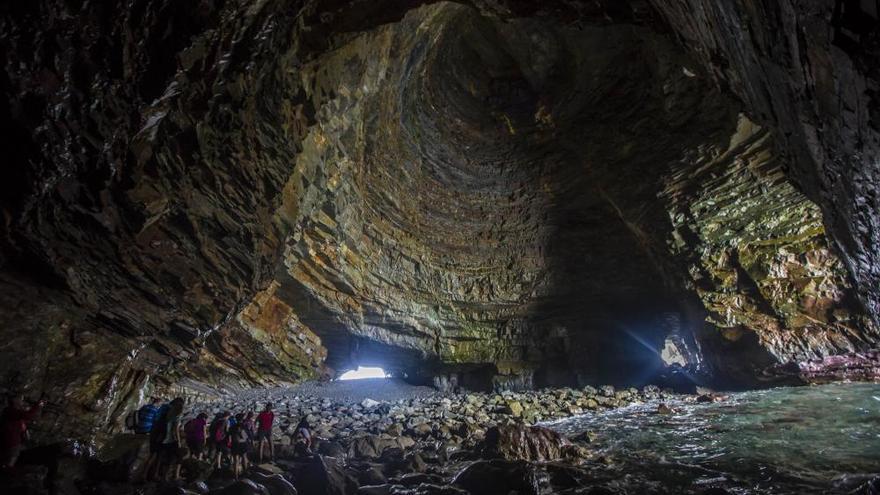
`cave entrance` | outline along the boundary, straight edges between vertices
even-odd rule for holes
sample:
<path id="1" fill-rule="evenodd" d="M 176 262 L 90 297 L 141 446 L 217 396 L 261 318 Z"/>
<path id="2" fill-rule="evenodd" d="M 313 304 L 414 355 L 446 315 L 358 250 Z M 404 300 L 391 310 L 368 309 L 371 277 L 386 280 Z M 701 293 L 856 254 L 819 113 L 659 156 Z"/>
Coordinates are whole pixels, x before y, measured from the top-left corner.
<path id="1" fill-rule="evenodd" d="M 339 376 L 338 380 L 342 381 L 372 378 L 388 378 L 390 375 L 384 371 L 385 370 L 379 367 L 358 366 L 357 369 L 348 371 Z"/>

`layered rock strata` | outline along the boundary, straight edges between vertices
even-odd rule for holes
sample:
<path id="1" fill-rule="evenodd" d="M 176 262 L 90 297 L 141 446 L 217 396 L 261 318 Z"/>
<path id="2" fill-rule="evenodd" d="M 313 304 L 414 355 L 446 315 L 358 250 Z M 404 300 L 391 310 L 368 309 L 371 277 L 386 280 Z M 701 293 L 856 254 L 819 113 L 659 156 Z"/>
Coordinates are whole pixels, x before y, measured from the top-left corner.
<path id="1" fill-rule="evenodd" d="M 223 390 L 327 376 L 358 363 L 379 364 L 402 376 L 473 388 L 511 388 L 595 382 L 640 383 L 665 372 L 670 362 L 730 385 L 754 385 L 765 370 L 787 362 L 812 362 L 836 355 L 860 355 L 878 344 L 877 189 L 879 154 L 877 12 L 857 2 L 554 2 L 477 1 L 465 4 L 399 1 L 68 2 L 43 0 L 3 5 L 0 126 L 12 145 L 0 181 L 0 326 L 3 387 L 47 396 L 51 404 L 40 430 L 47 437 L 103 433 L 150 391 L 211 395 Z"/>

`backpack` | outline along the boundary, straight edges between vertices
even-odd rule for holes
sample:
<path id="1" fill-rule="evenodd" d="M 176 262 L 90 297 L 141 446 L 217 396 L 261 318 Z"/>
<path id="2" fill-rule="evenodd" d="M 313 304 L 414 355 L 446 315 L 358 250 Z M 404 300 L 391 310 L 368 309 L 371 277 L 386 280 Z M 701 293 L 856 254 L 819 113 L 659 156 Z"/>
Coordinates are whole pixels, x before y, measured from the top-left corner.
<path id="1" fill-rule="evenodd" d="M 187 421 L 184 426 L 184 433 L 187 439 L 196 437 L 196 429 L 195 418 L 194 418 Z"/>
<path id="2" fill-rule="evenodd" d="M 226 438 L 226 434 L 223 430 L 223 420 L 219 419 L 214 421 L 211 426 L 211 435 L 215 442 L 220 443 Z"/>
<path id="3" fill-rule="evenodd" d="M 164 442 L 166 435 L 168 413 L 167 409 L 159 411 L 160 413 L 154 422 L 150 435 L 150 441 L 155 444 L 159 444 Z"/>
<path id="4" fill-rule="evenodd" d="M 234 444 L 244 443 L 240 438 L 244 432 L 239 424 L 235 424 L 229 429 L 228 434 L 231 441 Z"/>

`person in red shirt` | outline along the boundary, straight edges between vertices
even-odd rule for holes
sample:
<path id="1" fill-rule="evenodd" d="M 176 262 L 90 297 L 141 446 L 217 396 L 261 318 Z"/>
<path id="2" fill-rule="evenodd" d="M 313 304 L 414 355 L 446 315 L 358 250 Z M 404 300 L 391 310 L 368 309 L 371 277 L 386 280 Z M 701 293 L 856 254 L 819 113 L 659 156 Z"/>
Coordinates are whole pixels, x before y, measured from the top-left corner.
<path id="1" fill-rule="evenodd" d="M 272 430 L 274 419 L 273 407 L 272 403 L 267 403 L 264 410 L 257 415 L 257 431 L 256 438 L 259 445 L 259 462 L 263 462 L 265 445 L 268 445 L 270 459 L 274 457 L 274 447 L 272 441 Z"/>
<path id="2" fill-rule="evenodd" d="M 0 466 L 7 468 L 13 467 L 16 463 L 24 441 L 27 435 L 27 424 L 37 417 L 46 402 L 41 400 L 30 408 L 26 408 L 23 396 L 18 395 L 12 397 L 9 404 L 4 410 L 0 419 Z"/>

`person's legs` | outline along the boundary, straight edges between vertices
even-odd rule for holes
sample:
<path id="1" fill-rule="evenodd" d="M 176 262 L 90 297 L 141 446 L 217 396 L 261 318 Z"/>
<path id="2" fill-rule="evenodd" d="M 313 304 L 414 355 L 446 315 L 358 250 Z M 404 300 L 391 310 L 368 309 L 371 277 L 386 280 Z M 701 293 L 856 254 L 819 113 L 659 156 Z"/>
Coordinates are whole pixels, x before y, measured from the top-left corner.
<path id="1" fill-rule="evenodd" d="M 2 452 L 0 452 L 0 467 L 5 468 L 10 468 L 14 467 L 21 451 L 21 446 L 4 448 Z"/>
<path id="2" fill-rule="evenodd" d="M 153 480 L 160 480 L 164 479 L 167 472 L 167 463 L 165 462 L 164 455 L 160 455 L 157 460 L 155 464 L 155 469 L 154 473 L 150 479 Z"/>
<path id="3" fill-rule="evenodd" d="M 158 474 L 161 464 L 160 454 L 158 452 L 151 454 L 147 464 L 145 479 L 146 481 L 150 481 L 155 480 Z"/>

